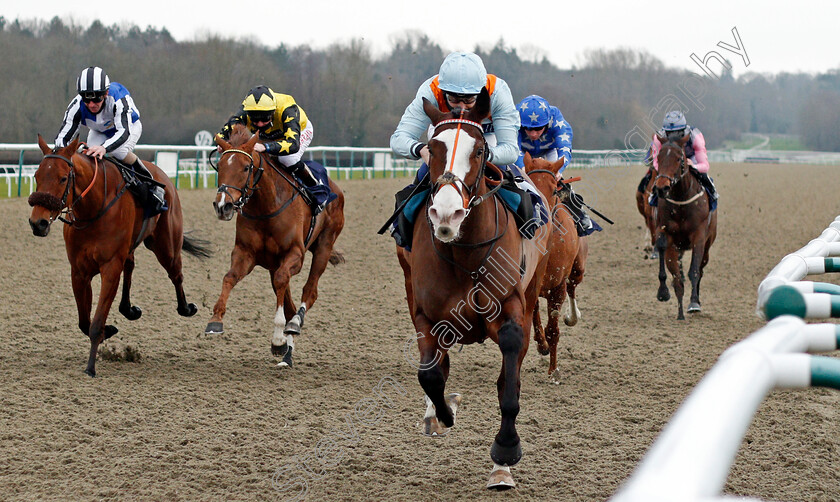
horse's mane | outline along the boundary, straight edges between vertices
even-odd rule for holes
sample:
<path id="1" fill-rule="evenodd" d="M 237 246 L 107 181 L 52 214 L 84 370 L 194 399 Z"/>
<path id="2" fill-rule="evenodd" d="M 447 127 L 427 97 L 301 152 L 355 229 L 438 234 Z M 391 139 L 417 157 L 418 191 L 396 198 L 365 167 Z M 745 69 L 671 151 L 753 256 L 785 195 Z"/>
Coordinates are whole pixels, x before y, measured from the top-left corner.
<path id="1" fill-rule="evenodd" d="M 233 125 L 232 131 L 230 135 L 230 142 L 232 146 L 239 146 L 247 142 L 251 138 L 252 134 L 250 130 L 243 124 L 238 123 Z"/>

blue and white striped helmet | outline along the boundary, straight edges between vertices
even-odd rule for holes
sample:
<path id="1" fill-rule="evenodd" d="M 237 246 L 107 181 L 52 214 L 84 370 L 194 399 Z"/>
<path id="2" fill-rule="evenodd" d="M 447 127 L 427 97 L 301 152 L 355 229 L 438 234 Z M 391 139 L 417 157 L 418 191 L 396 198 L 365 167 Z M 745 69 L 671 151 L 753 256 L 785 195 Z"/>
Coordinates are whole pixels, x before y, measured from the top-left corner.
<path id="1" fill-rule="evenodd" d="M 487 80 L 487 73 L 481 58 L 474 53 L 458 52 L 452 52 L 445 58 L 440 68 L 438 83 L 440 89 L 449 93 L 474 95 L 480 93 Z"/>
<path id="2" fill-rule="evenodd" d="M 686 119 L 684 115 L 681 111 L 675 110 L 669 112 L 665 115 L 663 123 L 663 127 L 664 131 L 668 132 L 673 131 L 677 131 L 685 129 L 687 125 Z"/>
<path id="3" fill-rule="evenodd" d="M 82 71 L 77 81 L 77 92 L 80 94 L 89 93 L 104 94 L 110 86 L 110 79 L 101 67 L 87 67 Z"/>
<path id="4" fill-rule="evenodd" d="M 522 100 L 518 106 L 521 123 L 521 127 L 532 128 L 538 128 L 543 127 L 549 124 L 551 118 L 550 111 L 550 105 L 546 99 L 537 95 L 530 95 Z"/>

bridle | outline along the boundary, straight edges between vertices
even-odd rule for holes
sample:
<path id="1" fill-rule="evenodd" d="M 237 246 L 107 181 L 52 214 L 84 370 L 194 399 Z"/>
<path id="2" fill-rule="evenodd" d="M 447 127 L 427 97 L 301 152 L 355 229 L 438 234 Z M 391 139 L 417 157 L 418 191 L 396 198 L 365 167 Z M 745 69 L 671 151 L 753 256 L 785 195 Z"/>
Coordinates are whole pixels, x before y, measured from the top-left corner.
<path id="1" fill-rule="evenodd" d="M 240 211 L 242 208 L 254 194 L 258 187 L 257 186 L 263 174 L 264 170 L 262 166 L 255 169 L 253 158 L 251 154 L 243 150 L 231 148 L 222 152 L 219 161 L 227 154 L 241 154 L 246 156 L 249 160 L 248 171 L 244 186 L 240 187 L 226 184 L 220 184 L 216 193 L 222 193 L 231 199 L 235 210 Z M 239 198 L 234 198 L 228 190 L 230 187 L 240 192 Z"/>
<path id="2" fill-rule="evenodd" d="M 75 166 L 71 158 L 56 153 L 44 154 L 44 159 L 55 158 L 64 161 L 69 167 L 68 178 L 66 182 L 65 187 L 61 200 L 61 208 L 56 216 L 50 215 L 49 220 L 50 224 L 57 219 L 78 229 L 82 229 L 87 227 L 102 216 L 123 194 L 127 188 L 127 184 L 124 183 L 121 189 L 111 201 L 106 206 L 107 192 L 107 170 L 104 165 L 102 169 L 106 194 L 103 200 L 102 206 L 97 214 L 93 218 L 82 220 L 76 217 L 74 213 L 74 208 L 89 192 L 95 184 L 99 170 L 98 159 L 94 158 L 94 176 L 90 183 L 82 192 L 78 197 L 74 197 L 72 202 L 68 206 L 67 201 L 71 193 L 75 193 L 76 181 Z M 80 227 L 78 222 L 84 222 L 88 224 Z"/>
<path id="3" fill-rule="evenodd" d="M 432 187 L 432 199 L 444 186 L 451 185 L 461 197 L 463 206 L 468 215 L 471 209 L 479 205 L 491 196 L 502 187 L 502 172 L 498 167 L 487 161 L 489 151 L 486 139 L 484 138 L 482 126 L 477 122 L 462 118 L 454 118 L 441 121 L 434 126 L 433 139 L 437 134 L 438 128 L 448 124 L 457 124 L 457 128 L 451 157 L 452 161 L 443 175 L 439 177 Z M 472 186 L 468 187 L 453 171 L 458 142 L 462 125 L 468 125 L 476 128 L 480 131 L 482 144 L 479 150 L 481 157 L 479 171 Z M 487 167 L 496 171 L 500 181 L 489 191 L 481 196 L 475 195 L 484 177 L 484 172 Z M 463 116 L 463 109 L 461 115 Z"/>
<path id="4" fill-rule="evenodd" d="M 686 165 L 687 166 L 685 153 L 682 147 L 675 145 L 669 145 L 667 144 L 662 146 L 663 150 L 667 146 L 679 150 L 680 154 L 680 158 L 679 171 L 678 176 L 674 177 L 662 174 L 657 174 L 654 180 L 654 184 L 658 179 L 665 179 L 669 181 L 669 186 L 672 187 L 676 186 L 679 181 L 683 178 L 687 171 Z"/>

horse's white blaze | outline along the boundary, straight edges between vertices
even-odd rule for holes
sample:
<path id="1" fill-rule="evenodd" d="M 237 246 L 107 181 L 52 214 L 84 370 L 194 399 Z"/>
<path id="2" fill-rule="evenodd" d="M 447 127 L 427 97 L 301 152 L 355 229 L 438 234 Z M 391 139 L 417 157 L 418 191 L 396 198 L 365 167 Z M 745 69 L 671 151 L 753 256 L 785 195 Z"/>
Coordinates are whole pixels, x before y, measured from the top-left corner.
<path id="1" fill-rule="evenodd" d="M 461 224 L 466 216 L 463 199 L 457 190 L 451 184 L 441 188 L 434 196 L 429 212 L 429 216 L 435 230 L 435 234 L 440 240 L 447 242 L 455 239 L 459 234 Z M 459 180 L 463 180 L 469 172 L 470 168 L 469 158 L 475 146 L 475 139 L 462 130 L 458 136 L 458 146 L 453 155 L 457 130 L 451 129 L 442 132 L 434 138 L 447 146 L 446 169 L 452 166 L 452 172 Z M 460 185 L 463 190 L 463 184 Z"/>
<path id="2" fill-rule="evenodd" d="M 274 321 L 274 330 L 271 342 L 273 346 L 281 346 L 288 343 L 286 342 L 293 337 L 285 335 L 284 330 L 286 325 L 286 321 L 282 304 L 277 309 Z"/>

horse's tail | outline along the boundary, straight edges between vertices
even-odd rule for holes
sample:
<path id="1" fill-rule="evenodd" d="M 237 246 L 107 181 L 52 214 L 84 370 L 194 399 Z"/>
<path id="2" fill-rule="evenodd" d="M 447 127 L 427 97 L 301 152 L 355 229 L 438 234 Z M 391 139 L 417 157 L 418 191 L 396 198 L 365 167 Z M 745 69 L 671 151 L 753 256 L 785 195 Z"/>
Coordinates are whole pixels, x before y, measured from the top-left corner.
<path id="1" fill-rule="evenodd" d="M 189 236 L 187 231 L 183 237 L 183 241 L 182 250 L 193 256 L 195 256 L 202 259 L 211 257 L 213 253 L 210 247 L 210 241 L 205 240 Z"/>
<path id="2" fill-rule="evenodd" d="M 329 263 L 335 265 L 345 263 L 345 258 L 343 253 L 337 249 L 333 249 L 330 254 Z"/>

